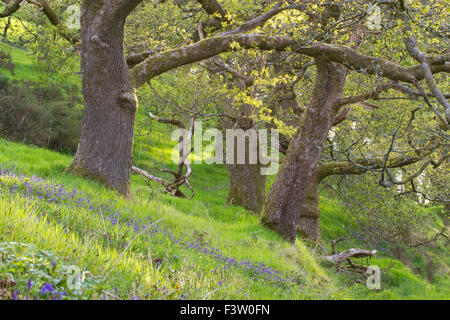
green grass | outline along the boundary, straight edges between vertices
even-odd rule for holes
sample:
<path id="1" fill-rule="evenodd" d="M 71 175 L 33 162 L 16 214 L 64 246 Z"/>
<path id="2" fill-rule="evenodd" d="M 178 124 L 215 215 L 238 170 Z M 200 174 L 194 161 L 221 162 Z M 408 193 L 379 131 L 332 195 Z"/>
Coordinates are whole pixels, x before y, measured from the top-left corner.
<path id="1" fill-rule="evenodd" d="M 40 80 L 40 75 L 41 75 L 32 55 L 28 52 L 22 49 L 16 48 L 4 43 L 0 43 L 0 51 L 11 54 L 12 61 L 15 65 L 14 72 L 13 76 L 10 71 L 6 70 L 1 70 L 0 73 L 6 76 L 10 79 L 30 81 L 36 82 Z"/>
<path id="2" fill-rule="evenodd" d="M 156 185 L 153 191 L 137 176 L 132 177 L 132 200 L 120 199 L 116 193 L 95 182 L 63 172 L 71 160 L 71 156 L 39 148 L 6 141 L 0 138 L 0 167 L 8 168 L 14 165 L 28 177 L 35 176 L 45 178 L 41 183 L 23 178 L 5 175 L 0 176 L 0 243 L 20 242 L 33 245 L 58 258 L 58 265 L 75 265 L 90 272 L 90 278 L 95 280 L 95 286 L 81 294 L 82 298 L 97 298 L 196 299 L 418 299 L 430 298 L 446 299 L 450 297 L 448 275 L 440 275 L 431 285 L 400 262 L 381 255 L 371 262 L 382 267 L 382 290 L 370 291 L 362 284 L 353 284 L 345 274 L 336 275 L 334 268 L 321 261 L 314 252 L 315 245 L 298 240 L 294 246 L 287 244 L 277 235 L 261 226 L 257 217 L 239 207 L 225 205 L 228 185 L 227 170 L 222 166 L 194 165 L 191 182 L 197 194 L 193 200 L 175 199 L 163 193 Z M 287 284 L 271 280 L 263 275 L 234 266 L 180 244 L 161 232 L 152 236 L 134 231 L 127 223 L 137 219 L 144 221 L 149 218 L 159 227 L 166 229 L 177 239 L 183 238 L 220 249 L 224 255 L 238 260 L 247 259 L 253 262 L 264 262 L 269 266 L 286 274 L 289 280 Z M 133 163 L 158 175 L 161 168 L 170 167 L 170 155 L 174 142 L 169 142 L 170 129 L 154 122 L 151 134 L 136 134 Z M 26 197 L 22 193 L 30 182 L 44 185 L 48 183 L 62 185 L 69 191 L 75 188 L 97 205 L 108 204 L 120 213 L 121 223 L 115 224 L 98 208 L 91 209 L 87 204 L 78 208 L 73 200 L 65 200 L 59 203 L 49 203 L 48 198 Z M 321 196 L 321 234 L 325 243 L 349 234 L 355 227 L 346 210 L 335 201 Z M 46 277 L 29 267 L 36 259 L 26 253 L 12 253 L 8 267 L 17 271 L 16 282 L 19 289 L 23 291 L 29 278 L 35 279 L 38 287 L 53 273 L 51 266 Z M 16 74 L 13 79 L 40 80 L 40 74 L 32 57 L 22 50 L 6 46 L 16 64 Z M 11 261 L 28 261 L 19 273 L 13 266 Z M 43 261 L 43 269 L 47 268 L 48 262 Z M 17 186 L 19 192 L 9 192 Z M 137 121 L 144 121 L 141 113 Z M 358 243 L 346 243 L 349 247 Z M 72 298 L 81 296 L 73 294 Z"/>
<path id="3" fill-rule="evenodd" d="M 0 69 L 0 73 L 6 76 L 10 79 L 36 82 L 73 84 L 77 84 L 81 87 L 80 80 L 80 76 L 75 72 L 79 71 L 79 62 L 77 61 L 71 65 L 73 59 L 68 59 L 63 61 L 58 65 L 54 66 L 50 75 L 42 71 L 48 67 L 44 61 L 39 62 L 38 57 L 40 49 L 35 47 L 35 52 L 28 47 L 27 42 L 33 46 L 35 35 L 39 32 L 36 26 L 26 21 L 26 19 L 16 17 L 12 17 L 10 26 L 8 30 L 6 41 L 1 38 L 0 45 L 0 51 L 10 54 L 15 65 L 13 76 L 10 71 Z M 7 19 L 0 19 L 0 30 L 3 30 L 7 22 Z"/>
<path id="4" fill-rule="evenodd" d="M 184 236 L 220 249 L 225 256 L 264 263 L 289 275 L 290 285 L 282 284 L 250 271 L 221 262 L 196 250 L 181 246 L 165 235 L 150 238 L 146 233 L 139 235 L 125 224 L 115 226 L 97 210 L 90 210 L 86 207 L 74 208 L 71 201 L 53 204 L 38 198 L 27 198 L 18 193 L 3 192 L 0 197 L 0 220 L 1 242 L 19 242 L 33 244 L 91 272 L 101 282 L 101 290 L 114 294 L 116 287 L 121 298 L 131 298 L 135 296 L 142 298 L 162 299 L 166 298 L 217 299 L 389 299 L 449 298 L 445 279 L 440 286 L 430 284 L 413 273 L 400 262 L 381 257 L 372 261 L 383 269 L 382 291 L 370 291 L 363 285 L 352 285 L 345 275 L 335 275 L 333 268 L 320 264 L 311 250 L 300 240 L 293 246 L 286 244 L 275 234 L 262 227 L 256 217 L 239 207 L 223 205 L 226 194 L 227 176 L 223 167 L 196 166 L 192 183 L 197 192 L 195 200 L 176 199 L 156 191 L 152 192 L 137 176 L 133 176 L 133 200 L 118 199 L 117 194 L 94 182 L 63 173 L 72 157 L 47 150 L 0 140 L 0 162 L 4 168 L 14 164 L 28 176 L 36 175 L 54 184 L 62 184 L 69 190 L 76 188 L 84 195 L 88 195 L 93 203 L 113 203 L 124 221 L 150 218 L 162 227 L 169 228 L 174 235 L 179 238 Z M 346 222 L 344 211 L 327 199 L 322 199 L 322 208 L 324 215 L 322 232 L 325 238 L 338 236 Z M 13 185 L 25 188 L 25 180 L 2 177 L 2 191 Z M 102 291 L 92 291 L 90 298 L 99 297 Z M 162 261 L 161 268 L 156 268 L 153 261 Z M 160 153 L 156 146 L 154 153 Z M 337 214 L 333 219 L 333 209 Z"/>
<path id="5" fill-rule="evenodd" d="M 59 204 L 51 204 L 38 198 L 27 198 L 18 193 L 3 192 L 0 198 L 0 217 L 1 242 L 19 242 L 33 244 L 67 259 L 72 263 L 85 268 L 102 279 L 107 271 L 115 266 L 110 276 L 103 284 L 104 290 L 112 290 L 117 286 L 120 296 L 127 299 L 136 294 L 142 298 L 178 298 L 185 297 L 199 299 L 206 297 L 210 299 L 301 299 L 343 297 L 332 293 L 333 284 L 303 243 L 299 242 L 294 246 L 288 245 L 276 235 L 260 226 L 257 218 L 237 207 L 227 207 L 219 199 L 225 190 L 203 190 L 198 187 L 198 198 L 194 201 L 174 199 L 166 195 L 157 193 L 151 196 L 138 177 L 133 177 L 133 201 L 118 199 L 117 195 L 96 183 L 64 173 L 64 169 L 70 162 L 70 157 L 49 151 L 0 140 L 0 161 L 5 168 L 14 163 L 27 176 L 38 175 L 55 184 L 64 184 L 69 190 L 76 188 L 86 195 L 95 203 L 115 203 L 114 207 L 121 212 L 121 218 L 130 221 L 134 218 L 144 220 L 149 217 L 160 225 L 170 229 L 174 235 L 200 241 L 222 250 L 224 255 L 238 259 L 248 259 L 254 262 L 264 262 L 268 265 L 287 274 L 292 282 L 288 285 L 277 282 L 239 267 L 230 266 L 209 256 L 179 245 L 166 236 L 150 237 L 145 233 L 137 237 L 135 232 L 126 225 L 115 226 L 107 219 L 102 218 L 101 213 L 83 208 L 74 208 L 70 201 Z M 25 189 L 25 181 L 14 178 L 2 177 L 3 190 L 16 184 Z M 206 182 L 204 177 L 192 180 L 194 188 Z M 226 185 L 224 174 L 212 175 L 208 179 L 223 179 L 221 184 Z M 156 259 L 163 261 L 161 268 L 156 269 L 151 261 Z M 105 240 L 105 233 L 112 239 L 111 243 Z M 129 243 L 129 249 L 119 258 Z M 138 286 L 132 284 L 141 279 Z M 167 292 L 158 292 L 165 287 Z M 221 186 L 216 182 L 213 186 Z M 208 201 L 216 197 L 215 201 Z"/>
<path id="6" fill-rule="evenodd" d="M 12 16 L 10 25 L 8 32 L 7 41 L 17 44 L 14 46 L 0 41 L 0 50 L 11 55 L 13 64 L 15 64 L 14 75 L 13 75 L 8 71 L 0 70 L 0 74 L 4 74 L 10 79 L 30 81 L 39 81 L 41 76 L 35 56 L 34 58 L 31 53 L 26 51 L 20 47 L 23 40 L 29 40 L 32 36 L 30 32 L 35 32 L 35 27 L 27 22 Z M 0 19 L 0 29 L 3 30 L 7 22 L 7 19 Z"/>

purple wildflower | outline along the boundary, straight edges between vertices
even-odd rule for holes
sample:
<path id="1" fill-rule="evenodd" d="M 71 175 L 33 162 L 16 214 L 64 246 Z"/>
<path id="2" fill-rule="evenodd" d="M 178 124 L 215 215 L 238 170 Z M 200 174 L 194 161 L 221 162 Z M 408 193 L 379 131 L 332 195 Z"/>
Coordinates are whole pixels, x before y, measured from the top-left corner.
<path id="1" fill-rule="evenodd" d="M 41 294 L 52 293 L 54 290 L 53 285 L 49 283 L 45 283 L 43 287 L 42 285 L 41 292 Z"/>
<path id="2" fill-rule="evenodd" d="M 30 292 L 30 290 L 32 286 L 32 279 L 30 278 L 27 283 L 28 292 L 29 290 Z"/>

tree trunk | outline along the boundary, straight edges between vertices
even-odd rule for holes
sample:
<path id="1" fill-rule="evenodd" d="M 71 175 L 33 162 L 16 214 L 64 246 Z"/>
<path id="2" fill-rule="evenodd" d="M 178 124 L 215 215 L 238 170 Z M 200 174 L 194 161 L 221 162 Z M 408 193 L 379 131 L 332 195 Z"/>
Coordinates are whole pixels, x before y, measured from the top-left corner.
<path id="1" fill-rule="evenodd" d="M 92 178 L 118 191 L 123 195 L 128 196 L 130 191 L 130 179 L 132 163 L 132 154 L 134 138 L 134 125 L 137 108 L 137 100 L 130 77 L 124 54 L 124 28 L 126 16 L 115 13 L 111 16 L 100 17 L 101 14 L 106 15 L 94 1 L 83 1 L 81 28 L 81 63 L 83 92 L 85 103 L 84 118 L 81 138 L 76 155 L 67 171 L 69 171 L 82 176 Z"/>
<path id="2" fill-rule="evenodd" d="M 262 166 L 258 164 L 253 165 L 251 164 L 235 164 L 233 165 L 228 165 L 230 180 L 230 184 L 227 202 L 229 204 L 241 206 L 257 214 L 261 213 L 265 200 L 266 176 L 260 174 Z"/>
<path id="3" fill-rule="evenodd" d="M 249 149 L 249 140 L 246 138 L 245 147 L 245 164 L 237 164 L 236 158 L 237 152 L 237 141 L 235 141 L 234 148 L 235 160 L 234 164 L 228 164 L 227 166 L 229 173 L 230 184 L 227 201 L 228 204 L 241 206 L 257 214 L 260 214 L 264 205 L 266 194 L 266 176 L 261 174 L 262 165 L 259 158 L 257 164 L 250 164 Z M 230 107 L 226 112 L 231 115 L 236 117 L 237 121 L 236 125 L 233 121 L 227 119 L 224 121 L 226 129 L 241 129 L 243 130 L 254 129 L 254 122 L 251 117 L 253 110 L 252 106 L 243 104 L 237 111 Z M 257 139 L 258 149 L 259 151 L 259 136 Z"/>
<path id="4" fill-rule="evenodd" d="M 261 170 L 263 166 L 259 163 L 255 165 L 247 164 L 241 165 L 228 165 L 230 180 L 230 186 L 227 203 L 232 204 L 239 205 L 260 215 L 264 205 L 266 194 L 266 176 L 261 175 Z M 301 115 L 302 111 L 296 100 L 295 89 L 288 84 L 280 83 L 274 88 L 274 92 L 272 97 L 267 103 L 272 111 L 272 116 L 280 118 L 283 113 L 292 111 L 297 115 Z M 249 107 L 244 106 L 239 110 L 243 112 L 239 118 L 238 122 L 241 128 L 252 126 L 253 122 L 251 119 L 251 112 L 248 112 Z M 286 151 L 290 140 L 281 134 L 280 139 L 280 144 Z M 232 128 L 235 126 L 228 120 L 228 128 Z M 277 75 L 283 71 L 279 68 L 275 71 Z M 276 127 L 272 124 L 271 128 Z"/>
<path id="5" fill-rule="evenodd" d="M 337 103 L 343 86 L 342 75 L 332 63 L 316 57 L 316 66 L 317 70 L 314 89 L 312 95 L 303 124 L 299 129 L 289 147 L 287 155 L 270 192 L 262 216 L 263 223 L 280 234 L 287 240 L 294 243 L 296 238 L 296 232 L 301 210 L 308 192 L 308 188 L 316 168 L 320 155 L 322 146 L 331 127 L 337 107 Z"/>
<path id="6" fill-rule="evenodd" d="M 299 218 L 298 229 L 297 231 L 304 237 L 311 240 L 316 241 L 320 240 L 320 219 L 319 196 L 319 190 L 320 184 L 326 177 L 334 175 L 357 174 L 362 174 L 366 171 L 357 167 L 348 162 L 333 162 L 329 163 L 325 163 L 317 167 L 308 187 L 308 190 L 304 201 L 302 205 Z M 381 159 L 378 163 L 382 163 Z"/>
<path id="7" fill-rule="evenodd" d="M 312 179 L 308 187 L 308 190 L 303 203 L 301 207 L 299 219 L 298 224 L 298 232 L 304 237 L 311 240 L 316 241 L 320 239 L 320 232 L 319 228 L 320 224 L 319 192 L 319 185 L 320 183 L 317 178 L 317 175 L 315 174 Z"/>

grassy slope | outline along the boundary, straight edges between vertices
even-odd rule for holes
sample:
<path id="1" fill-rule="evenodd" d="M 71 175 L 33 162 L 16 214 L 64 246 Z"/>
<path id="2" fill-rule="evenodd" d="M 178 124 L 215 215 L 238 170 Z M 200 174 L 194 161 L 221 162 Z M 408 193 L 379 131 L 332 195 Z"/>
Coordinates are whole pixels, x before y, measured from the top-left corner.
<path id="1" fill-rule="evenodd" d="M 0 70 L 0 74 L 6 75 L 9 79 L 32 81 L 39 81 L 40 77 L 39 69 L 35 60 L 30 53 L 3 42 L 0 42 L 0 50 L 10 54 L 12 58 L 12 62 L 15 64 L 14 75 L 13 75 L 8 71 Z M 31 34 L 26 31 L 34 28 L 26 22 L 22 22 L 18 19 L 14 17 L 11 20 L 11 24 L 8 31 L 8 40 L 14 42 L 21 42 L 21 37 L 29 38 Z M 0 30 L 3 30 L 7 22 L 7 19 L 0 19 Z"/>
<path id="2" fill-rule="evenodd" d="M 4 43 L 0 43 L 0 50 L 10 54 L 12 58 L 12 62 L 15 64 L 14 75 L 12 75 L 9 71 L 5 70 L 1 70 L 0 74 L 4 75 L 11 79 L 33 81 L 39 81 L 40 74 L 38 69 L 32 58 L 29 53 L 23 50 L 16 48 L 10 46 Z"/>
<path id="3" fill-rule="evenodd" d="M 65 200 L 58 204 L 50 204 L 44 199 L 24 197 L 17 193 L 4 192 L 0 194 L 0 242 L 16 241 L 35 244 L 41 248 L 54 252 L 71 263 L 83 266 L 101 279 L 107 276 L 104 282 L 105 291 L 114 292 L 115 286 L 120 297 L 129 298 L 136 295 L 142 298 L 244 298 L 266 299 L 271 298 L 292 299 L 315 298 L 444 298 L 449 296 L 445 286 L 433 287 L 415 275 L 399 262 L 395 261 L 383 279 L 383 291 L 373 292 L 360 285 L 346 288 L 345 276 L 336 276 L 332 270 L 319 265 L 311 251 L 299 240 L 295 246 L 288 246 L 277 236 L 261 227 L 255 217 L 240 208 L 224 205 L 227 188 L 227 174 L 223 167 L 196 165 L 192 181 L 197 196 L 192 201 L 176 199 L 150 190 L 139 177 L 133 176 L 133 201 L 118 199 L 117 195 L 98 184 L 64 173 L 64 169 L 70 162 L 70 157 L 46 150 L 0 140 L 0 163 L 4 167 L 15 165 L 28 176 L 37 175 L 55 184 L 63 184 L 67 190 L 78 189 L 96 205 L 90 210 L 90 203 L 78 208 L 73 200 Z M 136 136 L 135 163 L 154 172 L 169 162 L 171 146 L 167 141 L 167 129 L 157 125 L 150 136 Z M 224 256 L 238 260 L 247 259 L 253 262 L 261 262 L 288 275 L 288 283 L 273 280 L 273 276 L 262 275 L 218 258 L 176 242 L 182 237 L 201 246 L 218 248 Z M 322 233 L 325 238 L 337 238 L 348 219 L 344 210 L 331 201 L 322 198 Z M 127 225 L 127 221 L 149 218 L 155 221 L 163 220 L 156 225 L 173 230 L 168 234 L 158 230 L 152 238 L 145 233 L 140 235 Z M 113 203 L 112 207 L 119 211 L 121 223 L 115 224 L 96 206 L 100 204 Z M 27 181 L 22 178 L 3 176 L 2 192 L 17 184 L 25 190 Z M 381 258 L 374 261 L 381 266 L 389 266 L 390 259 Z M 28 56 L 25 64 L 34 67 Z M 156 268 L 156 262 L 161 262 L 161 268 Z M 12 53 L 17 62 L 16 53 Z"/>
<path id="4" fill-rule="evenodd" d="M 392 258 L 391 255 L 382 248 L 378 248 L 377 257 L 371 260 L 371 265 L 378 265 L 381 269 L 381 290 L 377 291 L 370 291 L 361 286 L 354 286 L 349 292 L 353 297 L 367 299 L 450 299 L 450 281 L 449 274 L 444 274 L 436 276 L 432 284 L 413 272 L 401 262 Z M 349 234 L 356 231 L 354 223 L 345 208 L 334 200 L 321 197 L 320 210 L 321 208 L 321 233 L 323 241 L 329 243 L 334 239 L 345 237 Z M 446 260 L 441 263 L 448 265 L 448 248 L 439 248 L 438 253 L 442 257 L 436 257 L 437 260 Z M 360 243 L 355 239 L 347 242 L 343 249 L 354 247 L 361 247 Z M 340 276 L 337 282 L 344 283 L 347 281 L 346 276 Z M 420 261 L 417 265 L 421 265 Z"/>
<path id="5" fill-rule="evenodd" d="M 96 275 L 104 275 L 105 271 L 117 263 L 110 281 L 105 282 L 107 288 L 118 287 L 120 292 L 129 295 L 132 284 L 139 275 L 149 280 L 139 286 L 142 297 L 158 297 L 152 293 L 153 285 L 159 282 L 175 297 L 202 298 L 209 294 L 209 298 L 322 298 L 329 297 L 331 285 L 325 273 L 301 242 L 294 247 L 286 244 L 277 236 L 261 227 L 255 218 L 238 207 L 224 207 L 219 199 L 223 190 L 220 185 L 226 183 L 223 174 L 211 175 L 210 179 L 219 189 L 205 192 L 198 187 L 199 198 L 192 201 L 178 200 L 159 194 L 149 198 L 148 192 L 135 176 L 133 185 L 135 193 L 133 201 L 117 200 L 117 195 L 95 183 L 63 173 L 71 158 L 46 150 L 29 147 L 0 140 L 0 162 L 5 167 L 15 164 L 27 176 L 37 175 L 59 185 L 63 184 L 67 190 L 76 189 L 90 198 L 90 202 L 96 204 L 114 202 L 113 206 L 120 212 L 122 221 L 144 220 L 149 217 L 154 221 L 162 220 L 157 225 L 169 228 L 175 237 L 187 239 L 220 249 L 224 256 L 238 260 L 247 259 L 253 262 L 264 262 L 268 266 L 285 273 L 297 285 L 286 284 L 230 264 L 179 244 L 165 233 L 151 238 L 145 233 L 140 236 L 124 223 L 119 228 L 106 218 L 102 218 L 101 210 L 74 207 L 75 202 L 65 201 L 61 204 L 51 204 L 37 197 L 27 198 L 18 193 L 5 192 L 0 199 L 0 226 L 2 241 L 16 241 L 35 244 L 68 259 L 73 263 L 85 267 Z M 25 189 L 27 180 L 3 175 L 3 191 L 16 185 Z M 148 256 L 162 260 L 162 268 L 156 270 L 149 261 Z M 122 260 L 117 262 L 124 246 L 134 240 Z M 120 237 L 120 241 L 109 243 L 104 234 Z M 46 212 L 44 217 L 34 213 L 34 207 Z M 194 178 L 192 182 L 197 187 L 206 181 Z M 74 254 L 70 253 L 74 248 L 83 248 Z"/>

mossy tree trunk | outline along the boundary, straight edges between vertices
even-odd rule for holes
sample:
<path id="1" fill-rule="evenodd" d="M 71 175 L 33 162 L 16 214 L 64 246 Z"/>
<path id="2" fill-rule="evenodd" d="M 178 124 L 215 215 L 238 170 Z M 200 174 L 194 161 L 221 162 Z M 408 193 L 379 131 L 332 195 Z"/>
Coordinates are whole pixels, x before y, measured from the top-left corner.
<path id="1" fill-rule="evenodd" d="M 241 206 L 257 214 L 259 214 L 263 208 L 266 194 L 265 190 L 266 186 L 266 176 L 260 174 L 262 166 L 257 164 L 254 165 L 250 164 L 236 164 L 234 165 L 228 165 L 230 180 L 230 184 L 227 201 L 228 204 L 237 205 Z"/>
<path id="2" fill-rule="evenodd" d="M 315 58 L 317 71 L 314 90 L 303 123 L 295 135 L 289 147 L 285 160 L 282 165 L 268 197 L 262 216 L 263 223 L 280 234 L 288 241 L 295 242 L 298 223 L 302 207 L 309 191 L 309 186 L 316 169 L 320 155 L 322 146 L 332 125 L 338 106 L 338 100 L 343 88 L 343 76 L 333 63 L 321 58 Z"/>
<path id="3" fill-rule="evenodd" d="M 314 175 L 308 187 L 308 190 L 301 208 L 298 223 L 298 232 L 304 237 L 313 241 L 318 241 L 320 238 L 320 219 L 319 196 L 319 182 L 316 175 Z"/>
<path id="4" fill-rule="evenodd" d="M 266 176 L 260 174 L 263 167 L 258 156 L 257 163 L 255 164 L 250 163 L 250 139 L 245 139 L 245 163 L 241 164 L 237 163 L 238 142 L 236 138 L 234 145 L 234 150 L 235 160 L 233 164 L 227 164 L 229 175 L 229 190 L 227 200 L 227 204 L 241 206 L 257 214 L 260 214 L 264 205 L 266 194 Z M 253 110 L 252 105 L 243 105 L 235 109 L 231 107 L 225 112 L 230 115 L 236 118 L 235 122 L 228 119 L 224 120 L 225 129 L 230 129 L 253 130 L 257 131 L 254 126 L 254 122 L 251 117 Z M 259 137 L 257 137 L 257 150 L 259 150 Z"/>
<path id="5" fill-rule="evenodd" d="M 111 12 L 102 9 L 99 1 L 83 1 L 81 27 L 81 62 L 83 93 L 85 105 L 83 125 L 81 137 L 76 155 L 68 170 L 79 175 L 97 180 L 127 196 L 130 191 L 130 177 L 131 173 L 135 115 L 137 110 L 137 100 L 124 54 L 124 27 L 127 14 L 127 10 L 132 10 L 133 6 L 124 6 L 123 11 L 119 13 L 111 8 Z"/>

